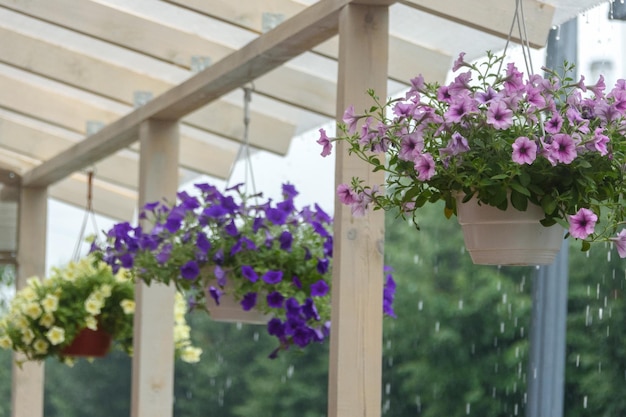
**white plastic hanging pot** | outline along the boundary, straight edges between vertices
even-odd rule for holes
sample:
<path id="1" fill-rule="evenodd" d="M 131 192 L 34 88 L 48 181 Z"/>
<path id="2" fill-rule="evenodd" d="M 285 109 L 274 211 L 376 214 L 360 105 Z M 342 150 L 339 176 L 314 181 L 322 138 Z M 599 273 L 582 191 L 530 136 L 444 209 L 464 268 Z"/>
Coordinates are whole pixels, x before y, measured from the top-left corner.
<path id="1" fill-rule="evenodd" d="M 209 295 L 206 299 L 206 306 L 212 320 L 220 322 L 255 324 L 266 325 L 272 316 L 265 314 L 254 308 L 248 311 L 244 310 L 239 302 L 235 298 L 233 294 L 231 281 L 228 280 L 226 286 L 220 289 L 222 292 L 219 305 L 217 304 L 215 299 Z M 217 287 L 216 283 L 211 284 Z M 258 297 L 262 296 L 259 293 Z"/>
<path id="2" fill-rule="evenodd" d="M 504 211 L 497 208 L 484 204 L 479 205 L 474 197 L 466 203 L 462 203 L 463 195 L 457 195 L 457 213 L 458 221 L 462 228 L 466 247 L 474 264 L 491 265 L 547 265 L 553 262 L 562 245 L 564 234 L 563 228 L 559 225 L 548 227 L 541 226 L 540 221 L 544 216 L 543 210 L 538 206 L 529 204 L 527 211 L 519 211 L 513 208 Z"/>

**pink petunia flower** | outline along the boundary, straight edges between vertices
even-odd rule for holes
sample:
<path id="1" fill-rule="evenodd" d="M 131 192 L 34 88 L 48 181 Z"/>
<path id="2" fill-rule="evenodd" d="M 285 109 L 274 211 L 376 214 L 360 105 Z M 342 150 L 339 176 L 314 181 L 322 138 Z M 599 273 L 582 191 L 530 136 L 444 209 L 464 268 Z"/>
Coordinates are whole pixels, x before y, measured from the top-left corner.
<path id="1" fill-rule="evenodd" d="M 327 135 L 324 129 L 322 128 L 323 129 L 319 129 L 320 134 L 320 138 L 317 141 L 317 143 L 323 146 L 323 149 L 320 156 L 325 157 L 331 154 L 332 148 L 332 143 L 330 139 Z"/>
<path id="2" fill-rule="evenodd" d="M 359 119 L 359 118 L 355 113 L 354 106 L 350 105 L 345 111 L 343 115 L 343 120 L 346 124 L 348 128 L 348 132 L 351 134 L 355 133 L 357 127 L 357 123 Z"/>
<path id="3" fill-rule="evenodd" d="M 435 163 L 433 158 L 431 154 L 427 153 L 417 154 L 414 160 L 415 164 L 414 167 L 418 174 L 417 178 L 422 181 L 427 181 L 435 175 Z"/>
<path id="4" fill-rule="evenodd" d="M 339 200 L 342 204 L 349 205 L 354 204 L 357 200 L 356 195 L 349 185 L 345 184 L 340 184 L 337 188 L 337 193 Z"/>
<path id="5" fill-rule="evenodd" d="M 523 136 L 516 139 L 512 146 L 513 150 L 512 155 L 512 160 L 519 164 L 526 164 L 530 165 L 536 158 L 537 148 L 537 144 L 533 141 L 526 137 Z"/>
<path id="6" fill-rule="evenodd" d="M 577 238 L 584 239 L 594 232 L 596 222 L 598 218 L 596 214 L 589 209 L 585 208 L 581 208 L 575 215 L 570 216 L 570 225 L 569 232 L 573 237 Z"/>
<path id="7" fill-rule="evenodd" d="M 626 256 L 626 229 L 623 229 L 618 233 L 616 237 L 612 238 L 609 239 L 614 242 L 618 252 L 620 258 L 625 258 Z"/>
<path id="8" fill-rule="evenodd" d="M 487 122 L 495 128 L 502 130 L 509 128 L 513 123 L 512 117 L 513 113 L 506 105 L 502 100 L 498 100 L 491 103 L 488 109 L 487 114 Z"/>

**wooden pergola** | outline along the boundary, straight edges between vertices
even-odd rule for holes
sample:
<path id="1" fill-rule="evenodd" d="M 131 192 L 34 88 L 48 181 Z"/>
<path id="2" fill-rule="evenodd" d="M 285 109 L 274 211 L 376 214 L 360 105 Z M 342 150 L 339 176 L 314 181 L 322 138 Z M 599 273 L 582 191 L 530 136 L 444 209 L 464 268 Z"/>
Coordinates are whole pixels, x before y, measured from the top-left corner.
<path id="1" fill-rule="evenodd" d="M 47 204 L 49 197 L 80 206 L 84 203 L 85 168 L 95 166 L 98 173 L 94 205 L 103 215 L 127 221 L 144 202 L 175 197 L 181 175 L 188 172 L 226 178 L 242 141 L 241 106 L 231 93 L 253 81 L 258 99 L 252 109 L 250 143 L 254 148 L 285 155 L 292 137 L 340 116 L 348 105 L 367 108 L 366 88 L 373 88 L 383 97 L 389 89 L 400 90 L 416 73 L 443 82 L 454 56 L 464 50 L 473 59 L 489 49 L 500 50 L 509 31 L 516 0 L 262 0 L 132 0 L 0 0 L 0 166 L 14 170 L 21 178 L 22 188 L 19 220 L 18 287 L 31 275 L 45 275 Z M 329 416 L 380 416 L 382 345 L 382 254 L 384 225 L 381 211 L 356 220 L 340 205 L 335 206 L 335 241 L 329 397 Z M 173 287 L 138 285 L 133 366 L 132 417 L 171 417 L 173 397 L 173 337 L 170 326 L 158 326 L 173 317 Z M 543 47 L 551 26 L 560 24 L 601 0 L 523 0 L 528 38 L 533 47 Z M 13 370 L 12 417 L 42 417 L 44 367 L 28 364 Z M 355 175 L 376 180 L 376 175 L 341 149 L 337 150 L 335 181 L 340 184 Z"/>

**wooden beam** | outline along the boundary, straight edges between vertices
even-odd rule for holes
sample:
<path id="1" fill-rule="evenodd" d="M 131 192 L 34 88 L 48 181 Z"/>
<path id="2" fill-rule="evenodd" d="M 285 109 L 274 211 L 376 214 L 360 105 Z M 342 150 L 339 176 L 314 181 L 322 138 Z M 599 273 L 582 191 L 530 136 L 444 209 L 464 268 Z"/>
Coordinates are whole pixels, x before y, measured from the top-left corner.
<path id="1" fill-rule="evenodd" d="M 458 23 L 495 36 L 506 39 L 509 33 L 515 10 L 515 2 L 509 2 L 498 0 L 467 0 L 461 1 L 439 0 L 401 0 L 400 3 L 405 5 Z M 536 0 L 523 0 L 524 6 L 525 23 L 529 42 L 532 47 L 537 48 L 545 47 L 548 35 L 553 23 L 555 8 L 549 4 Z M 516 28 L 512 36 L 512 41 L 519 43 L 521 42 Z"/>
<path id="2" fill-rule="evenodd" d="M 193 77 L 155 98 L 142 107 L 108 125 L 102 130 L 24 175 L 23 180 L 26 185 L 48 185 L 132 143 L 138 137 L 138 125 L 149 119 L 177 120 L 237 88 L 268 72 L 337 33 L 338 13 L 350 0 L 325 0 L 315 4 L 270 32 L 262 36 Z"/>
<path id="3" fill-rule="evenodd" d="M 379 417 L 381 409 L 382 347 L 383 254 L 384 238 L 384 214 L 382 210 L 368 212 L 364 217 L 356 218 L 352 216 L 350 208 L 343 205 L 336 198 L 335 209 L 332 296 L 332 317 L 329 372 L 329 417 Z M 386 6 L 348 5 L 341 13 L 339 32 L 340 45 L 337 104 L 337 119 L 341 120 L 344 109 L 352 104 L 357 110 L 371 107 L 370 99 L 363 91 L 364 86 L 375 89 L 382 96 L 386 96 L 387 73 L 389 12 Z M 384 182 L 384 172 L 373 173 L 369 165 L 359 159 L 348 155 L 346 143 L 337 143 L 335 180 L 337 185 L 350 182 L 353 175 L 362 178 L 368 184 L 380 184 Z"/>

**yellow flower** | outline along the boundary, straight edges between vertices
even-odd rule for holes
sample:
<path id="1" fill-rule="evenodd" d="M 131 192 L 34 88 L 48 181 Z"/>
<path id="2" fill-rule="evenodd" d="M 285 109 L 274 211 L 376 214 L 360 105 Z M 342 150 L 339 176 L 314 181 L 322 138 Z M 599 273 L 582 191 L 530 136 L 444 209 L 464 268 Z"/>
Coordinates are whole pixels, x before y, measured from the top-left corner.
<path id="1" fill-rule="evenodd" d="M 20 296 L 25 300 L 30 302 L 35 300 L 38 297 L 35 291 L 32 287 L 28 287 L 28 286 L 23 288 L 20 292 Z"/>
<path id="2" fill-rule="evenodd" d="M 89 314 L 93 315 L 97 315 L 100 314 L 102 306 L 102 302 L 96 300 L 91 297 L 89 297 L 85 302 L 84 307 L 85 305 L 85 309 Z"/>
<path id="3" fill-rule="evenodd" d="M 105 298 L 107 298 L 111 296 L 112 288 L 110 285 L 106 284 L 105 284 L 100 287 L 100 291 Z"/>
<path id="4" fill-rule="evenodd" d="M 13 345 L 12 341 L 8 335 L 4 335 L 0 337 L 0 348 L 7 349 L 11 349 Z"/>
<path id="5" fill-rule="evenodd" d="M 32 290 L 32 287 L 37 287 L 41 285 L 41 281 L 40 280 L 37 276 L 32 276 L 34 277 L 31 277 L 26 280 L 27 286 L 31 288 Z"/>
<path id="6" fill-rule="evenodd" d="M 38 319 L 41 315 L 43 312 L 39 304 L 35 302 L 32 302 L 22 307 L 22 310 L 26 315 L 33 319 Z"/>
<path id="7" fill-rule="evenodd" d="M 201 354 L 202 354 L 202 349 L 196 347 L 188 346 L 181 351 L 181 360 L 188 363 L 195 363 L 199 362 Z"/>
<path id="8" fill-rule="evenodd" d="M 176 325 L 174 328 L 174 339 L 175 343 L 179 344 L 180 342 L 187 341 L 190 337 L 190 327 L 187 325 Z"/>
<path id="9" fill-rule="evenodd" d="M 133 314 L 135 310 L 135 300 L 125 299 L 120 302 L 120 306 L 121 306 L 125 314 Z"/>
<path id="10" fill-rule="evenodd" d="M 177 292 L 175 296 L 174 315 L 175 323 L 180 324 L 184 324 L 185 322 L 186 304 L 184 298 L 181 293 Z"/>
<path id="11" fill-rule="evenodd" d="M 23 330 L 22 337 L 22 342 L 27 345 L 28 345 L 34 340 L 35 336 L 33 332 L 30 328 L 27 328 Z"/>
<path id="12" fill-rule="evenodd" d="M 52 345 L 57 345 L 61 343 L 65 340 L 65 331 L 64 329 L 57 326 L 53 326 L 46 334 L 47 339 L 49 340 Z"/>
<path id="13" fill-rule="evenodd" d="M 39 324 L 47 328 L 49 328 L 54 324 L 55 320 L 54 315 L 51 313 L 44 313 L 41 317 L 39 321 Z"/>
<path id="14" fill-rule="evenodd" d="M 33 346 L 35 353 L 39 354 L 43 354 L 47 353 L 49 344 L 44 340 L 42 339 L 38 339 L 34 342 Z"/>
<path id="15" fill-rule="evenodd" d="M 100 302 L 102 305 L 104 302 L 106 297 L 105 297 L 104 293 L 99 290 L 95 290 L 97 291 L 92 292 L 88 298 Z"/>
<path id="16" fill-rule="evenodd" d="M 57 310 L 58 306 L 59 298 L 52 294 L 47 294 L 41 303 L 45 312 L 49 313 Z"/>
<path id="17" fill-rule="evenodd" d="M 29 327 L 29 323 L 27 319 L 24 317 L 20 315 L 20 316 L 16 318 L 15 322 L 14 322 L 17 328 L 21 330 L 22 332 Z"/>
<path id="18" fill-rule="evenodd" d="M 64 364 L 70 367 L 73 367 L 75 363 L 75 359 L 72 357 L 66 356 L 62 358 L 64 359 L 63 360 Z"/>
<path id="19" fill-rule="evenodd" d="M 93 316 L 89 316 L 85 319 L 85 323 L 86 327 L 92 330 L 97 330 L 98 326 L 98 324 L 96 318 Z"/>

